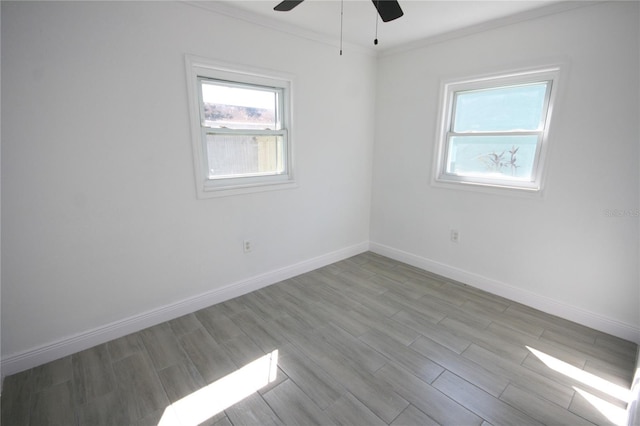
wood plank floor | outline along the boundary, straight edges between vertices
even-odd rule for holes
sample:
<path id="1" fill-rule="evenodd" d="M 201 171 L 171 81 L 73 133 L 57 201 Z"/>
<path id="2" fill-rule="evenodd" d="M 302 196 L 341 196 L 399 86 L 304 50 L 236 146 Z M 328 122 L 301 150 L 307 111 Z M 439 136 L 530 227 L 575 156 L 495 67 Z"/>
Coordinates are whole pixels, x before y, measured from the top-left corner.
<path id="1" fill-rule="evenodd" d="M 635 362 L 636 345 L 371 253 L 365 253 L 309 273 L 6 378 L 1 399 L 1 418 L 3 426 L 36 425 L 295 425 L 334 424 L 357 425 L 596 425 L 622 423 Z"/>

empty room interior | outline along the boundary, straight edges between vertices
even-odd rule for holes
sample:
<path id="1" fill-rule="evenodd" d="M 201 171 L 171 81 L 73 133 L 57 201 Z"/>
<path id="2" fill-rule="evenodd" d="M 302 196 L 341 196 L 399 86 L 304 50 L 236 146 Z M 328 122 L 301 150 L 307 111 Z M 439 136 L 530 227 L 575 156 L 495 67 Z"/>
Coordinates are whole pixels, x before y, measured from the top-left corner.
<path id="1" fill-rule="evenodd" d="M 639 425 L 640 258 L 640 4 L 636 1 L 265 1 L 1 1 L 1 420 L 3 425 L 437 425 Z"/>

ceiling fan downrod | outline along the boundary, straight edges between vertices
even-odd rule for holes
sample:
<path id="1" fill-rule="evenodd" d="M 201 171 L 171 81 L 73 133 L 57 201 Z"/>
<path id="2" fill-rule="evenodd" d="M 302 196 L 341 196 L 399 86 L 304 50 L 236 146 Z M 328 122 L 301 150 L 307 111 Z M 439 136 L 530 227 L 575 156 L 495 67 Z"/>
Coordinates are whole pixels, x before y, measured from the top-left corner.
<path id="1" fill-rule="evenodd" d="M 341 8 L 340 27 L 340 56 L 342 56 L 343 52 L 343 22 L 344 4 L 344 0 L 341 0 Z"/>

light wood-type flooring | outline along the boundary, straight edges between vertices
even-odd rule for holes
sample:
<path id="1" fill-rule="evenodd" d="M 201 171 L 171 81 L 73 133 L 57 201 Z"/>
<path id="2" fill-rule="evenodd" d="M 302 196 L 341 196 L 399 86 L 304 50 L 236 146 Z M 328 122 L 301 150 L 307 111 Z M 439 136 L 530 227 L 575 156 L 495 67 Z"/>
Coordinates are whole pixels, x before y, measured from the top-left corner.
<path id="1" fill-rule="evenodd" d="M 637 345 L 371 253 L 366 253 L 6 378 L 1 399 L 2 425 L 191 425 L 407 425 L 581 425 L 622 423 L 635 361 Z"/>

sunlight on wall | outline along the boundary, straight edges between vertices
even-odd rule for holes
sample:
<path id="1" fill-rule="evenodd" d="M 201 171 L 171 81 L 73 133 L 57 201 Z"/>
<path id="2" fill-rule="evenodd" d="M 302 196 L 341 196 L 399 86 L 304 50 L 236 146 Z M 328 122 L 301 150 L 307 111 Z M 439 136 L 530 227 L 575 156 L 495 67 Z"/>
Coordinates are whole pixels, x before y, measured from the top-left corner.
<path id="1" fill-rule="evenodd" d="M 632 397 L 630 390 L 583 370 L 545 353 L 530 347 L 526 346 L 527 349 L 551 369 L 579 382 L 593 388 L 627 404 L 631 401 Z M 573 386 L 573 389 L 610 421 L 617 425 L 625 425 L 627 416 L 626 410 L 620 407 L 581 389 Z"/>
<path id="2" fill-rule="evenodd" d="M 278 350 L 274 351 L 248 364 L 236 371 L 177 401 L 166 408 L 158 426 L 196 426 L 245 398 L 275 380 L 277 376 Z"/>

